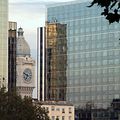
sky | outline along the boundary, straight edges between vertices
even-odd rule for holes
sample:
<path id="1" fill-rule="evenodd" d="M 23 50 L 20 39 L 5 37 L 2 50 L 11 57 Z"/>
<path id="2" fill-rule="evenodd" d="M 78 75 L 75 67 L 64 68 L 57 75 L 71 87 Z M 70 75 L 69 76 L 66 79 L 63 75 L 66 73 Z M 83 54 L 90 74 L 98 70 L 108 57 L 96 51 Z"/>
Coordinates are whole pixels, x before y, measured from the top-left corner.
<path id="1" fill-rule="evenodd" d="M 45 20 L 45 5 L 58 2 L 63 2 L 72 1 L 74 0 L 9 0 L 9 21 L 13 21 L 17 22 L 18 28 L 21 27 L 24 29 L 24 33 L 26 41 L 28 41 L 28 43 L 30 46 L 30 47 L 32 50 L 36 48 L 36 38 L 37 40 L 36 35 L 37 37 L 36 33 L 37 27 L 39 27 L 44 26 Z"/>

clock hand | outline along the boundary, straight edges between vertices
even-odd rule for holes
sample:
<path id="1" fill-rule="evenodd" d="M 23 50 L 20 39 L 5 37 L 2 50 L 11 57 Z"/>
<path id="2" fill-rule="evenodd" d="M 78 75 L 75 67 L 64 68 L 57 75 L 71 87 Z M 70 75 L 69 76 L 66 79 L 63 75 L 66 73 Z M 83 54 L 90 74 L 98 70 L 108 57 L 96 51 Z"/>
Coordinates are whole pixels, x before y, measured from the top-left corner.
<path id="1" fill-rule="evenodd" d="M 23 73 L 26 75 L 27 75 L 25 72 Z"/>

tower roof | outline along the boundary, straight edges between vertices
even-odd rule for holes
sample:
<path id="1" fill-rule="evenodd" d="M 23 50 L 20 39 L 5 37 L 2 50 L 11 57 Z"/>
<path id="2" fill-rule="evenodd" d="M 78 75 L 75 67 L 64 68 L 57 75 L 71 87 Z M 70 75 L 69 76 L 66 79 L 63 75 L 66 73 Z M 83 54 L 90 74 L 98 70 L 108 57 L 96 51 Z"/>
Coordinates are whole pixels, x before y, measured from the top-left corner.
<path id="1" fill-rule="evenodd" d="M 17 56 L 30 56 L 30 48 L 28 44 L 24 38 L 23 34 L 24 32 L 22 28 L 21 27 L 18 29 L 18 33 L 17 44 Z"/>

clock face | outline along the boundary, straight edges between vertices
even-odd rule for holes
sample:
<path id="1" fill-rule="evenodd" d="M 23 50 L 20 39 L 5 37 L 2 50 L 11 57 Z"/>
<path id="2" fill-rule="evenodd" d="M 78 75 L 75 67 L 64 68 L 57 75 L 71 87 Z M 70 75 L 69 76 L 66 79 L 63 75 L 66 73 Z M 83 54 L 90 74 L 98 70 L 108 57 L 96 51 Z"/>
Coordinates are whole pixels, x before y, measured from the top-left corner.
<path id="1" fill-rule="evenodd" d="M 31 80 L 32 76 L 32 71 L 28 68 L 26 68 L 23 73 L 23 77 L 25 81 L 29 82 Z"/>

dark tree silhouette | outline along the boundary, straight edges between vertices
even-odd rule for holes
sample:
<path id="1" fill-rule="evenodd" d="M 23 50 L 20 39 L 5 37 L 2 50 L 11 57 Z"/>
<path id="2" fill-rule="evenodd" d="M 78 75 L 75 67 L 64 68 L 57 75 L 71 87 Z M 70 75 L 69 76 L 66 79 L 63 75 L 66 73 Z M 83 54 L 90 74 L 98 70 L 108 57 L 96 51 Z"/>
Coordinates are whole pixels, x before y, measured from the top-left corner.
<path id="1" fill-rule="evenodd" d="M 101 15 L 104 15 L 109 22 L 109 23 L 118 22 L 120 21 L 120 0 L 93 0 L 91 3 L 91 5 L 87 7 L 91 7 L 96 4 L 97 5 L 103 8 L 103 13 L 102 11 Z"/>
<path id="2" fill-rule="evenodd" d="M 17 92 L 6 92 L 4 88 L 0 89 L 0 119 L 5 120 L 50 120 L 47 114 L 47 111 L 43 108 L 42 108 L 40 104 L 33 104 L 32 99 L 27 97 L 26 96 L 23 100 L 20 95 L 19 97 L 16 93 Z"/>

